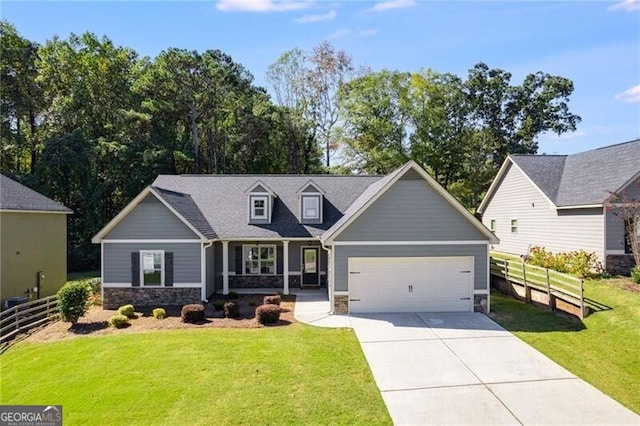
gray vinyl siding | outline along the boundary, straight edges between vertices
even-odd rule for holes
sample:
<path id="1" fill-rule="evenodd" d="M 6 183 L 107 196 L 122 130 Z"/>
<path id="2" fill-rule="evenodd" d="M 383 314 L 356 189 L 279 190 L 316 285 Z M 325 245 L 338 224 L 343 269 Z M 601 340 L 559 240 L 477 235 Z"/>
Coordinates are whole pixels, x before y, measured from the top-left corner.
<path id="1" fill-rule="evenodd" d="M 302 268 L 301 257 L 302 247 L 319 247 L 320 271 L 323 272 L 327 272 L 327 252 L 319 244 L 314 242 L 310 245 L 308 242 L 296 241 L 291 241 L 289 244 L 289 270 L 296 272 L 301 272 Z"/>
<path id="2" fill-rule="evenodd" d="M 625 235 L 624 224 L 624 220 L 617 216 L 612 212 L 607 210 L 606 215 L 607 222 L 606 225 L 606 250 L 624 251 L 625 247 L 624 240 Z"/>
<path id="3" fill-rule="evenodd" d="M 197 235 L 153 195 L 149 194 L 119 223 L 103 238 L 107 239 L 200 239 Z"/>
<path id="4" fill-rule="evenodd" d="M 215 291 L 216 271 L 215 262 L 216 264 L 216 253 L 215 244 L 210 247 L 206 248 L 205 254 L 206 264 L 206 297 L 209 297 Z"/>
<path id="5" fill-rule="evenodd" d="M 487 246 L 483 244 L 476 245 L 441 245 L 423 246 L 417 245 L 409 246 L 403 245 L 395 246 L 334 246 L 334 291 L 348 291 L 348 257 L 417 257 L 474 256 L 474 290 L 488 290 L 487 271 Z"/>
<path id="6" fill-rule="evenodd" d="M 122 243 L 104 243 L 104 270 L 103 283 L 131 283 L 131 253 L 143 250 L 161 250 L 174 253 L 174 284 L 187 283 L 201 283 L 201 243 Z"/>
<path id="7" fill-rule="evenodd" d="M 336 241 L 435 241 L 488 240 L 485 236 L 468 220 L 447 201 L 421 178 L 399 180 L 368 208 L 352 223 L 337 236 Z"/>
<path id="8" fill-rule="evenodd" d="M 327 271 L 327 255 L 325 250 L 316 241 L 310 240 L 313 244 L 310 244 L 306 241 L 289 241 L 289 272 L 301 272 L 302 267 L 301 262 L 301 250 L 303 246 L 311 246 L 319 248 L 320 264 L 320 271 Z M 277 275 L 283 275 L 284 257 L 283 243 L 279 241 L 275 242 L 263 242 L 259 245 L 276 245 L 276 255 Z M 229 272 L 235 272 L 236 248 L 245 245 L 255 245 L 250 242 L 229 242 Z M 217 274 L 221 277 L 222 269 L 222 246 L 220 243 L 216 252 L 217 256 L 216 263 Z"/>
<path id="9" fill-rule="evenodd" d="M 493 247 L 497 250 L 520 255 L 526 254 L 531 246 L 542 246 L 553 252 L 563 252 L 583 249 L 590 252 L 595 252 L 602 261 L 604 257 L 604 221 L 602 208 L 557 210 L 517 167 L 511 165 L 500 182 L 483 215 L 483 223 L 488 227 L 492 219 L 496 220 L 496 235 L 501 241 Z M 517 232 L 511 233 L 510 220 L 515 218 L 518 222 Z"/>

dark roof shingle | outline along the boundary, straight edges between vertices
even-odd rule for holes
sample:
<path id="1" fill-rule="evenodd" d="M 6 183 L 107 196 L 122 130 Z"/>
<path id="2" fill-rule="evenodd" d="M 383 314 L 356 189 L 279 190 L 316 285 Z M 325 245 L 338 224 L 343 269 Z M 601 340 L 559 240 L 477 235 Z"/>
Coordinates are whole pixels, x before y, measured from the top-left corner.
<path id="1" fill-rule="evenodd" d="M 0 174 L 0 209 L 4 210 L 58 212 L 72 213 L 72 210 L 57 202 L 5 176 Z"/>

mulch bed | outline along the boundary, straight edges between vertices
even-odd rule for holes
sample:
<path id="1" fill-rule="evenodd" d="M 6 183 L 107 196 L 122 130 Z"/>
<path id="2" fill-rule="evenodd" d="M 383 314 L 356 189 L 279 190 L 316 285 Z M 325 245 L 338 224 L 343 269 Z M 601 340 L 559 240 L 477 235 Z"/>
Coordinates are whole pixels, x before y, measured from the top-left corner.
<path id="1" fill-rule="evenodd" d="M 261 305 L 265 294 L 240 295 L 235 299 L 223 296 L 217 296 L 211 299 L 205 306 L 205 321 L 198 324 L 182 323 L 180 316 L 181 307 L 164 307 L 168 316 L 161 320 L 155 318 L 150 314 L 154 307 L 136 309 L 136 318 L 130 320 L 130 325 L 122 328 L 109 327 L 108 322 L 111 317 L 116 314 L 116 310 L 105 310 L 100 306 L 92 306 L 84 317 L 75 325 L 59 321 L 54 322 L 31 333 L 27 340 L 38 342 L 60 340 L 86 335 L 106 335 L 114 333 L 134 333 L 155 330 L 214 328 L 254 328 L 287 326 L 296 322 L 293 315 L 295 303 L 295 296 L 291 295 L 282 297 L 280 320 L 277 324 L 269 325 L 261 325 L 255 318 L 255 308 Z M 240 317 L 236 319 L 225 318 L 223 310 L 215 310 L 214 302 L 235 301 L 240 307 Z"/>

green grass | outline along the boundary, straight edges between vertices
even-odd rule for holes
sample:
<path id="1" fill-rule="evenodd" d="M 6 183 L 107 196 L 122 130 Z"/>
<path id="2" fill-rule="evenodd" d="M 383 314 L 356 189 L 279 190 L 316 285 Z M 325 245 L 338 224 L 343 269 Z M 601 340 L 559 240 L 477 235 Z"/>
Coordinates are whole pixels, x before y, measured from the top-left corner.
<path id="1" fill-rule="evenodd" d="M 629 291 L 627 287 L 632 284 L 629 279 L 618 278 L 614 279 L 590 280 L 585 282 L 585 296 L 601 309 L 585 318 L 582 322 L 578 318 L 550 313 L 542 308 L 538 308 L 499 293 L 491 293 L 491 308 L 497 322 L 540 351 L 561 365 L 634 411 L 640 414 L 640 293 Z"/>
<path id="2" fill-rule="evenodd" d="M 71 272 L 67 274 L 67 281 L 76 281 L 94 278 L 100 277 L 100 272 L 101 271 L 98 270 L 94 271 L 72 272 Z"/>
<path id="3" fill-rule="evenodd" d="M 391 424 L 390 418 L 353 332 L 345 329 L 323 329 L 300 325 L 292 325 L 284 328 L 179 330 L 78 338 L 50 343 L 21 342 L 1 356 L 1 404 L 62 404 L 65 425 L 113 424 L 174 425 L 251 424 Z"/>

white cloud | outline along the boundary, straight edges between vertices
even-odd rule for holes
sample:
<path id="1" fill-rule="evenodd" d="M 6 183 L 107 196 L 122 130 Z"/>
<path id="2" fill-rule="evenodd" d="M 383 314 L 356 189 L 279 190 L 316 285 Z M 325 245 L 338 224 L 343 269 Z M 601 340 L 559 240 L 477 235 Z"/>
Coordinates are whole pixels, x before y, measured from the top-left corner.
<path id="1" fill-rule="evenodd" d="M 388 0 L 386 1 L 380 1 L 376 3 L 373 7 L 366 10 L 374 12 L 382 12 L 386 11 L 411 7 L 415 5 L 415 0 Z"/>
<path id="2" fill-rule="evenodd" d="M 632 103 L 640 102 L 640 84 L 630 88 L 622 93 L 616 95 L 616 99 Z"/>
<path id="3" fill-rule="evenodd" d="M 339 29 L 330 34 L 328 38 L 331 39 L 335 39 L 342 38 L 350 34 L 352 30 L 348 29 Z"/>
<path id="4" fill-rule="evenodd" d="M 622 0 L 618 2 L 609 6 L 607 10 L 616 11 L 614 10 L 635 11 L 640 10 L 640 1 L 636 0 Z"/>
<path id="5" fill-rule="evenodd" d="M 305 15 L 299 18 L 295 19 L 294 18 L 294 22 L 301 23 L 313 23 L 323 21 L 331 20 L 335 18 L 337 14 L 335 10 L 331 10 L 325 14 L 317 14 Z"/>
<path id="6" fill-rule="evenodd" d="M 359 30 L 358 32 L 358 36 L 363 37 L 367 37 L 375 35 L 379 32 L 378 31 L 377 29 L 366 29 L 362 30 Z"/>
<path id="7" fill-rule="evenodd" d="M 274 0 L 220 0 L 215 4 L 218 10 L 227 12 L 232 11 L 259 12 L 282 12 L 300 10 L 310 6 L 312 4 L 308 1 Z"/>

